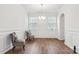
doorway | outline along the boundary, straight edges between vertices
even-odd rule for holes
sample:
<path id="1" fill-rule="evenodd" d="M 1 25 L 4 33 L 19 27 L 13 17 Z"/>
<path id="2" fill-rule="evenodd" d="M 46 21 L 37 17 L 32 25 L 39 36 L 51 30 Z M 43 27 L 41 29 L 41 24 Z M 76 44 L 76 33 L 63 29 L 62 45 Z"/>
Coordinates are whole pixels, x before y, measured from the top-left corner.
<path id="1" fill-rule="evenodd" d="M 65 31 L 64 33 L 65 29 L 65 18 L 64 13 L 60 15 L 60 38 L 61 40 L 65 40 Z"/>

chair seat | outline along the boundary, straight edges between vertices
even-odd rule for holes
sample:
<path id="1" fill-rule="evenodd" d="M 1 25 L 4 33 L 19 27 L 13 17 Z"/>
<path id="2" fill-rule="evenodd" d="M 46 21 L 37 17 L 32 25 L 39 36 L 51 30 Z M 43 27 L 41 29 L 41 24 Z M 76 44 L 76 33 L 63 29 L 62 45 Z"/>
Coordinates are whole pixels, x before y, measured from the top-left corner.
<path id="1" fill-rule="evenodd" d="M 25 40 L 17 39 L 16 42 L 25 42 Z"/>
<path id="2" fill-rule="evenodd" d="M 25 41 L 23 40 L 17 40 L 13 43 L 15 47 L 16 46 L 19 45 L 17 46 L 21 45 L 19 46 L 24 45 L 25 45 Z"/>
<path id="3" fill-rule="evenodd" d="M 23 42 L 14 42 L 13 45 L 16 46 L 22 46 L 26 44 Z"/>

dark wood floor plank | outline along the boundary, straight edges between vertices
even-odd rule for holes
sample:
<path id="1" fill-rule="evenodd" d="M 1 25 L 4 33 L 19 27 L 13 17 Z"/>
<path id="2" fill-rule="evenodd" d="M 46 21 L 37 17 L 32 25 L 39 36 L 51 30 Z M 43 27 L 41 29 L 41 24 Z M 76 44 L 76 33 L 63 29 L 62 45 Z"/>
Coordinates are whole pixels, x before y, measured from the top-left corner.
<path id="1" fill-rule="evenodd" d="M 6 53 L 7 54 L 73 54 L 73 50 L 72 50 L 64 44 L 64 41 L 59 40 L 54 38 L 54 39 L 47 38 L 49 39 L 43 38 L 44 39 L 41 38 L 37 38 L 39 39 L 35 39 L 34 41 L 26 41 L 25 50 L 23 50 L 19 47 L 16 48 L 14 52 L 11 50 Z"/>

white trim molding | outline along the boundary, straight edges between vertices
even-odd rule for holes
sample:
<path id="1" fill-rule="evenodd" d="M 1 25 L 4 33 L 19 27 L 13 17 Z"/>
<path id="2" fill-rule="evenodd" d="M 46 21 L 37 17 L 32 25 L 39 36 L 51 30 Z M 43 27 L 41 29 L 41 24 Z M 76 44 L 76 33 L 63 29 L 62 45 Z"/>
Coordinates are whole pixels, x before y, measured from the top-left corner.
<path id="1" fill-rule="evenodd" d="M 0 54 L 4 54 L 5 53 L 14 47 L 10 45 L 8 46 L 4 49 L 0 50 Z"/>
<path id="2" fill-rule="evenodd" d="M 65 44 L 71 48 L 72 50 L 74 48 L 74 44 L 76 46 L 76 50 L 78 54 L 79 52 L 79 31 L 73 30 L 65 30 Z"/>

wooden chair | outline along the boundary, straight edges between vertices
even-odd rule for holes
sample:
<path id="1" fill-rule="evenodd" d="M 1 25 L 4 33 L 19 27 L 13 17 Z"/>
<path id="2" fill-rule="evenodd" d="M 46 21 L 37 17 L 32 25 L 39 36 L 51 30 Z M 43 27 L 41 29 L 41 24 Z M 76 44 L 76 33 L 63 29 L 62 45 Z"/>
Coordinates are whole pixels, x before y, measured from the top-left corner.
<path id="1" fill-rule="evenodd" d="M 18 41 L 18 37 L 17 37 L 15 32 L 14 32 L 10 34 L 10 37 L 12 42 L 13 48 L 13 52 L 14 50 L 17 46 L 22 46 L 23 50 L 25 50 L 25 41 L 19 40 Z"/>

